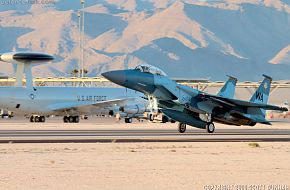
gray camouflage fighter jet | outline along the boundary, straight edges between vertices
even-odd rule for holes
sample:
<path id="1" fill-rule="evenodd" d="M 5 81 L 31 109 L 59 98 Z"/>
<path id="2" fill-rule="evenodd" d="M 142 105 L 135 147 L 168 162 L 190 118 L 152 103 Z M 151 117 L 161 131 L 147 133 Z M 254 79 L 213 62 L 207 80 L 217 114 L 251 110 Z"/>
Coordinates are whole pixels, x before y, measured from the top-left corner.
<path id="1" fill-rule="evenodd" d="M 217 95 L 210 94 L 179 84 L 172 80 L 160 69 L 150 65 L 139 65 L 135 69 L 111 71 L 101 74 L 106 78 L 119 85 L 135 90 L 139 91 L 147 95 L 158 99 L 158 104 L 164 114 L 170 118 L 179 122 L 178 128 L 180 133 L 184 133 L 187 125 L 207 130 L 208 133 L 213 133 L 215 129 L 214 122 L 240 126 L 242 125 L 253 126 L 258 123 L 271 125 L 265 118 L 265 110 L 278 110 L 285 111 L 285 108 L 267 104 L 272 80 L 269 76 L 263 75 L 264 79 L 257 90 L 249 101 L 234 99 L 235 88 L 237 79 L 229 76 L 229 79 Z"/>

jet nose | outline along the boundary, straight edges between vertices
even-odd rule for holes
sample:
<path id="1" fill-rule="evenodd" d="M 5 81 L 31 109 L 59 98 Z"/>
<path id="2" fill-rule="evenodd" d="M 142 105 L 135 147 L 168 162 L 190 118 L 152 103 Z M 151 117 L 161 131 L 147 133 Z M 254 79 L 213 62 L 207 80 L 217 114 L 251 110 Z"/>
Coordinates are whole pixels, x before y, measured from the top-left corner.
<path id="1" fill-rule="evenodd" d="M 111 81 L 119 85 L 123 86 L 125 84 L 126 78 L 125 72 L 121 70 L 117 70 L 119 71 L 111 71 L 103 73 L 102 72 L 102 76 Z"/>

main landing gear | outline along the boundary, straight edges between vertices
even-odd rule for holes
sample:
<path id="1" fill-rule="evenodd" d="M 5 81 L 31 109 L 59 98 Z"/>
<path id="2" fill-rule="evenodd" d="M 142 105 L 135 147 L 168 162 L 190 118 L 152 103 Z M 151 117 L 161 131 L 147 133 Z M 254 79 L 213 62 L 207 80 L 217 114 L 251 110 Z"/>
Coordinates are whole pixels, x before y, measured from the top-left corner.
<path id="1" fill-rule="evenodd" d="M 45 116 L 31 116 L 30 118 L 30 122 L 34 122 L 39 123 L 40 122 L 44 123 L 45 121 Z"/>
<path id="2" fill-rule="evenodd" d="M 186 124 L 184 123 L 179 123 L 178 126 L 178 130 L 180 133 L 184 133 L 186 130 Z"/>
<path id="3" fill-rule="evenodd" d="M 208 133 L 213 133 L 215 131 L 215 127 L 214 123 L 210 122 L 209 121 L 206 125 L 206 129 Z M 186 130 L 186 124 L 184 123 L 179 123 L 178 126 L 178 130 L 180 133 L 184 133 Z"/>
<path id="4" fill-rule="evenodd" d="M 79 116 L 64 116 L 63 118 L 63 122 L 66 123 L 79 123 L 80 119 Z"/>

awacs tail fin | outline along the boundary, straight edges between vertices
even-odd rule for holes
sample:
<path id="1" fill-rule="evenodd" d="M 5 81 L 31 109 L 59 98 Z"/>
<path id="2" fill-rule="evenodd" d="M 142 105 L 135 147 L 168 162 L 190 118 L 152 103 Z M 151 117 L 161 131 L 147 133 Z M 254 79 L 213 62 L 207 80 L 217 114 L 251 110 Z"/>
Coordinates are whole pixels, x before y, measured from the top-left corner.
<path id="1" fill-rule="evenodd" d="M 272 79 L 272 78 L 266 75 L 262 75 L 265 77 L 256 91 L 253 95 L 250 100 L 250 102 L 258 103 L 267 104 L 269 98 L 270 90 Z M 262 115 L 264 118 L 266 114 L 266 110 L 262 109 L 257 109 L 255 114 L 260 115 Z"/>
<path id="2" fill-rule="evenodd" d="M 233 98 L 235 94 L 235 91 L 237 80 L 236 78 L 229 76 L 228 76 L 229 78 L 225 84 L 221 89 L 217 95 L 225 98 Z"/>

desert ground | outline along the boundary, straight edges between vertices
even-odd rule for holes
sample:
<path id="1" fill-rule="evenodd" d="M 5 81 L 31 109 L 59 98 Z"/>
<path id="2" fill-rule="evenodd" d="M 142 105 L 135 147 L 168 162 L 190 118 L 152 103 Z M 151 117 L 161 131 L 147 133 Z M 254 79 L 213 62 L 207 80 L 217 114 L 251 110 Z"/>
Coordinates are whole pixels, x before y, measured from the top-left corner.
<path id="1" fill-rule="evenodd" d="M 20 143 L 0 144 L 0 190 L 35 189 L 39 190 L 46 189 L 56 190 L 61 189 L 68 189 L 73 190 L 84 189 L 88 190 L 103 189 L 174 189 L 240 189 L 244 188 L 253 189 L 290 188 L 290 142 L 165 142 L 119 143 L 113 141 L 109 143 L 54 143 L 50 144 L 40 143 L 35 144 L 27 143 Z M 7 120 L 1 120 L 1 130 L 9 128 L 32 129 L 41 127 L 45 130 L 62 125 L 54 121 L 38 126 L 22 121 L 7 122 Z M 68 129 L 96 128 L 115 127 L 119 129 L 125 126 L 125 124 L 112 124 L 110 120 L 101 124 L 91 124 L 87 122 L 77 125 L 67 126 Z M 136 127 L 144 129 L 149 126 L 145 123 L 136 123 L 132 128 Z M 175 125 L 163 126 L 159 124 L 150 124 L 151 128 L 166 128 Z M 273 126 L 284 129 L 290 128 L 289 124 Z M 217 126 L 223 128 L 228 126 Z"/>
<path id="2" fill-rule="evenodd" d="M 113 143 L 81 144 L 0 144 L 0 164 L 1 168 L 0 179 L 0 185 L 1 189 L 68 189 L 148 189 L 206 189 L 208 185 L 229 185 L 234 186 L 243 185 L 247 186 L 254 185 L 283 185 L 289 188 L 290 182 L 290 143 L 264 143 L 252 144 L 244 142 L 238 143 L 203 143 Z"/>

